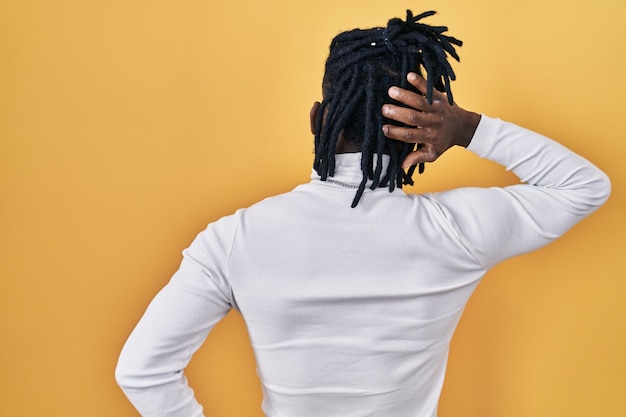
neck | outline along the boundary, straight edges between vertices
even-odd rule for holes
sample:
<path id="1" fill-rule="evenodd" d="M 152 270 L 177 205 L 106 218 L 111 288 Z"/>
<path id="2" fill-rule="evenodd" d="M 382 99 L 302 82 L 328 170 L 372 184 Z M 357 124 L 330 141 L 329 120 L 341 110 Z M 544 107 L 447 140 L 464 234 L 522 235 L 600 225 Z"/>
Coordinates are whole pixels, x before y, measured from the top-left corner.
<path id="1" fill-rule="evenodd" d="M 355 144 L 351 141 L 347 139 L 343 135 L 339 135 L 337 142 L 335 154 L 352 153 L 359 153 L 363 150 L 360 146 Z M 388 148 L 386 144 L 382 154 L 389 154 Z"/>
<path id="2" fill-rule="evenodd" d="M 356 145 L 350 141 L 344 138 L 343 135 L 340 135 L 337 142 L 335 154 L 350 153 L 356 153 L 361 152 L 361 147 Z"/>

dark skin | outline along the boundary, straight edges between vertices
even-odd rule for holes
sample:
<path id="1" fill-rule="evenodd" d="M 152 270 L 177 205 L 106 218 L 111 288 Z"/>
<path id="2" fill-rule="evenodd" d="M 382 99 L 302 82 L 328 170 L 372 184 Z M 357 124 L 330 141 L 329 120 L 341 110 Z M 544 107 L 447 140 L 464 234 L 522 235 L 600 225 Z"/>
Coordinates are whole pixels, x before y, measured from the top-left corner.
<path id="1" fill-rule="evenodd" d="M 407 79 L 422 95 L 397 87 L 391 87 L 388 93 L 390 97 L 399 102 L 405 104 L 408 108 L 390 104 L 385 104 L 382 109 L 383 116 L 409 126 L 405 127 L 390 125 L 383 125 L 383 131 L 386 137 L 404 142 L 418 144 L 418 149 L 410 153 L 403 162 L 403 169 L 420 163 L 433 162 L 449 149 L 454 146 L 468 147 L 480 120 L 481 115 L 463 109 L 456 104 L 450 105 L 445 94 L 433 90 L 433 101 L 430 105 L 426 98 L 426 80 L 415 73 L 408 73 Z M 360 148 L 340 136 L 337 145 L 337 153 L 360 152 Z M 315 102 L 311 110 L 311 129 L 314 134 L 314 121 L 320 106 L 320 102 Z"/>

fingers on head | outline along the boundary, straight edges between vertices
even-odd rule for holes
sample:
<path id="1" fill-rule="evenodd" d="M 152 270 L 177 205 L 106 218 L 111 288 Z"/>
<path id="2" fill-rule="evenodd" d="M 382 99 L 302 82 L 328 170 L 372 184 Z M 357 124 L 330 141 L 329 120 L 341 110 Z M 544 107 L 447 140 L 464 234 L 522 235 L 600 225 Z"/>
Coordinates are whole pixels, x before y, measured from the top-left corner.
<path id="1" fill-rule="evenodd" d="M 383 131 L 386 137 L 404 142 L 411 143 L 419 143 L 422 136 L 420 130 L 422 129 L 408 128 L 391 125 L 386 125 L 383 127 Z"/>
<path id="2" fill-rule="evenodd" d="M 422 126 L 426 120 L 426 114 L 422 112 L 413 109 L 400 107 L 400 106 L 389 105 L 385 105 L 382 110 L 385 117 L 410 126 Z"/>
<path id="3" fill-rule="evenodd" d="M 422 109 L 423 107 L 428 105 L 428 103 L 424 96 L 409 90 L 393 86 L 388 91 L 389 97 L 410 107 L 416 109 Z"/>
<path id="4" fill-rule="evenodd" d="M 427 83 L 425 79 L 416 73 L 414 72 L 409 72 L 407 75 L 407 80 L 422 93 L 426 93 L 427 85 Z"/>
<path id="5" fill-rule="evenodd" d="M 424 97 L 424 101 L 427 102 L 426 97 L 428 88 L 427 85 L 427 80 L 416 73 L 412 72 L 407 74 L 407 80 L 416 88 L 421 92 Z M 433 88 L 432 93 L 433 101 L 441 101 L 444 97 L 443 93 Z M 447 102 L 447 98 L 445 101 Z"/>

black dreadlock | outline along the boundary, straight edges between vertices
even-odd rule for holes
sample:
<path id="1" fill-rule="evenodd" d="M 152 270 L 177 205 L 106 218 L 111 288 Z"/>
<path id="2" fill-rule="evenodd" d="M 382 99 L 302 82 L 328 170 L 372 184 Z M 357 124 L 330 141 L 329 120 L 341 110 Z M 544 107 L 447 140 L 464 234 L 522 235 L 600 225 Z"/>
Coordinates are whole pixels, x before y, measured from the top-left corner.
<path id="1" fill-rule="evenodd" d="M 341 33 L 333 39 L 326 64 L 323 85 L 323 99 L 316 120 L 315 151 L 314 168 L 323 181 L 334 175 L 336 146 L 340 133 L 346 139 L 361 148 L 361 167 L 363 177 L 352 203 L 354 209 L 363 195 L 368 178 L 372 180 L 371 188 L 388 187 L 390 192 L 404 184 L 414 185 L 412 177 L 417 166 L 412 166 L 405 173 L 400 164 L 416 145 L 397 141 L 386 138 L 382 131 L 383 124 L 392 122 L 382 116 L 381 110 L 383 103 L 391 101 L 386 93 L 393 84 L 416 92 L 416 89 L 406 81 L 406 74 L 412 71 L 422 74 L 421 67 L 427 73 L 427 100 L 432 103 L 432 88 L 446 93 L 449 103 L 454 103 L 449 81 L 455 80 L 455 74 L 447 59 L 447 54 L 460 61 L 453 45 L 462 46 L 462 41 L 444 34 L 448 28 L 444 26 L 434 26 L 418 23 L 421 19 L 434 15 L 436 11 L 428 11 L 414 17 L 411 11 L 407 10 L 406 22 L 396 17 L 390 20 L 385 28 L 379 27 L 365 30 L 357 29 Z M 382 176 L 382 153 L 389 153 L 390 160 L 387 170 Z M 423 173 L 424 165 L 420 164 L 418 173 Z M 376 153 L 377 159 L 375 172 L 373 158 Z"/>

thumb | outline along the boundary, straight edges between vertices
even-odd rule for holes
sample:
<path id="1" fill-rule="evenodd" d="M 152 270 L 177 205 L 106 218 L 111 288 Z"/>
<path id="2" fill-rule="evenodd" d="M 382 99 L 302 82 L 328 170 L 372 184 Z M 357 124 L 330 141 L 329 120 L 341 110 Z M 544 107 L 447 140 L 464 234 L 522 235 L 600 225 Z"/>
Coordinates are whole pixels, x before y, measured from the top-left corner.
<path id="1" fill-rule="evenodd" d="M 430 144 L 419 144 L 417 150 L 411 152 L 407 155 L 402 164 L 402 168 L 405 169 L 409 168 L 411 166 L 421 164 L 419 163 L 434 162 L 438 158 L 439 154 L 435 150 Z"/>

